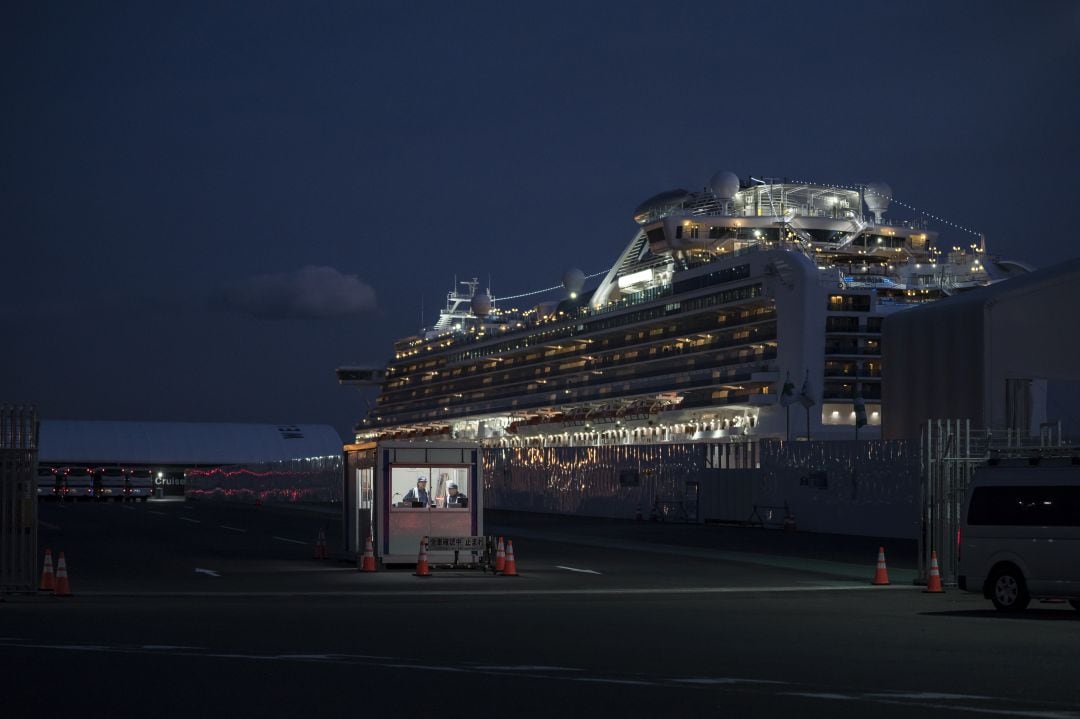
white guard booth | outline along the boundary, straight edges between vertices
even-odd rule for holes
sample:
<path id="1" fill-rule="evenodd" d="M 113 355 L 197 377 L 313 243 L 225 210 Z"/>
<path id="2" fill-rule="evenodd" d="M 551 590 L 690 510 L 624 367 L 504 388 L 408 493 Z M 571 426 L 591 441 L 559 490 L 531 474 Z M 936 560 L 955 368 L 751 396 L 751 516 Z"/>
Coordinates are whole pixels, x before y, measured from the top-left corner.
<path id="1" fill-rule="evenodd" d="M 346 552 L 354 557 L 363 552 L 365 539 L 370 531 L 376 560 L 381 564 L 416 564 L 422 538 L 477 538 L 483 536 L 483 486 L 479 447 L 476 443 L 385 441 L 344 446 L 343 533 Z M 438 541 L 429 546 L 429 562 L 435 564 L 477 562 L 470 549 L 453 549 L 454 542 Z M 420 479 L 426 480 L 427 502 L 415 499 Z M 479 544 L 479 540 L 456 542 L 459 547 Z M 456 500 L 451 498 L 451 484 L 457 484 Z"/>

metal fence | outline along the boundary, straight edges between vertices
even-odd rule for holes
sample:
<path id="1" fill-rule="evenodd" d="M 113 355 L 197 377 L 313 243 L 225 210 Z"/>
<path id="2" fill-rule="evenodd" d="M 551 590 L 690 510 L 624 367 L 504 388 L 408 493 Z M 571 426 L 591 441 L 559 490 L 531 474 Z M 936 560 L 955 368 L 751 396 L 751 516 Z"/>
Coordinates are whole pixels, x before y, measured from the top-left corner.
<path id="1" fill-rule="evenodd" d="M 916 538 L 919 525 L 919 493 L 920 479 L 918 444 L 905 440 L 832 440 L 801 442 L 763 440 L 761 444 L 761 478 L 755 485 L 754 502 L 759 505 L 786 507 L 795 517 L 799 530 L 890 538 Z"/>
<path id="2" fill-rule="evenodd" d="M 217 467 L 189 468 L 184 473 L 184 495 L 189 498 L 233 500 L 248 502 L 310 502 L 315 503 L 340 502 L 342 498 L 341 480 L 343 460 L 340 455 L 326 457 L 302 458 Z"/>
<path id="3" fill-rule="evenodd" d="M 697 522 L 702 519 L 699 505 L 702 471 L 706 464 L 707 444 L 655 444 L 651 445 L 607 445 L 596 447 L 487 448 L 482 453 L 485 502 L 486 508 L 601 517 L 628 518 L 639 516 L 664 521 Z"/>
<path id="4" fill-rule="evenodd" d="M 35 591 L 37 577 L 37 513 L 36 492 L 38 420 L 34 407 L 0 406 L 0 593 Z"/>
<path id="5" fill-rule="evenodd" d="M 968 486 L 976 468 L 995 458 L 1075 456 L 1080 449 L 1064 441 L 1060 423 L 1043 424 L 1039 437 L 1013 429 L 996 430 L 973 428 L 969 419 L 940 419 L 927 421 L 922 427 L 920 452 L 921 462 L 920 477 L 922 526 L 919 538 L 919 569 L 918 582 L 925 583 L 929 569 L 931 552 L 936 550 L 942 583 L 953 586 L 957 584 L 959 555 L 958 538 L 964 501 Z"/>

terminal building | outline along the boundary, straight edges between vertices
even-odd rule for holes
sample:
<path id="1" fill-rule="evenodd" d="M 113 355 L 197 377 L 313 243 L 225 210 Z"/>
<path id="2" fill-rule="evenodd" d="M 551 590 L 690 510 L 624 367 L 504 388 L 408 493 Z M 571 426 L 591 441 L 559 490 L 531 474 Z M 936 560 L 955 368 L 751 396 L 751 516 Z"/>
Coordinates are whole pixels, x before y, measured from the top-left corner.
<path id="1" fill-rule="evenodd" d="M 99 480 L 105 474 L 131 478 L 135 474 L 150 478 L 152 497 L 218 498 L 245 501 L 291 501 L 328 502 L 339 501 L 343 443 L 337 431 L 327 425 L 41 420 L 38 461 L 42 474 L 52 469 L 59 480 L 72 469 Z"/>
<path id="2" fill-rule="evenodd" d="M 888 350 L 882 395 L 890 410 L 883 422 L 883 435 L 888 439 L 918 438 L 921 424 L 929 418 L 967 418 L 977 427 L 1004 430 L 1016 438 L 1039 437 L 1045 442 L 1077 437 L 1077 402 L 1080 398 L 1080 336 L 1067 318 L 1080 301 L 1080 258 L 1072 260 L 890 317 L 884 327 L 884 343 Z"/>

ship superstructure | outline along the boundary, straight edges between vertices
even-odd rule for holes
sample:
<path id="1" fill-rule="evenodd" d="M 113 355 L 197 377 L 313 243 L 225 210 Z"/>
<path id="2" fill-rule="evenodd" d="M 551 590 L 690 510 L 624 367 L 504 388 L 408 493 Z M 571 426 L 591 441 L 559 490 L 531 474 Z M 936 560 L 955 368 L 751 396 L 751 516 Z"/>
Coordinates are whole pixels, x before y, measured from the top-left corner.
<path id="1" fill-rule="evenodd" d="M 633 216 L 638 230 L 596 287 L 586 291 L 582 272 L 567 272 L 558 299 L 526 308 L 504 307 L 474 280 L 456 285 L 437 323 L 429 330 L 397 342 L 374 407 L 357 428 L 358 438 L 450 437 L 511 446 L 749 440 L 760 436 L 848 437 L 865 407 L 864 439 L 879 436 L 882 370 L 881 324 L 888 314 L 993 281 L 983 238 L 976 234 L 943 249 L 937 233 L 918 217 L 903 222 L 885 217 L 893 195 L 883 182 L 845 187 L 766 178 L 740 179 L 722 171 L 703 190 L 662 192 L 639 205 Z"/>

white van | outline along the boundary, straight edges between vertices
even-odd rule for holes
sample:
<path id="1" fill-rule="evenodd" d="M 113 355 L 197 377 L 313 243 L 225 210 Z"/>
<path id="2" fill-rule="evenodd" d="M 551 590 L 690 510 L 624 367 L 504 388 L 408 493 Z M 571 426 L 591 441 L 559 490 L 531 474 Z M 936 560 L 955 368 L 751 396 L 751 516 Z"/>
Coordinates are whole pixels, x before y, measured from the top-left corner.
<path id="1" fill-rule="evenodd" d="M 1036 464 L 987 466 L 977 469 L 967 491 L 961 519 L 958 583 L 961 590 L 983 593 L 1001 611 L 1023 611 L 1032 599 L 1068 599 L 1074 608 L 1080 609 L 1080 464 L 1053 465 L 1049 459 Z"/>

